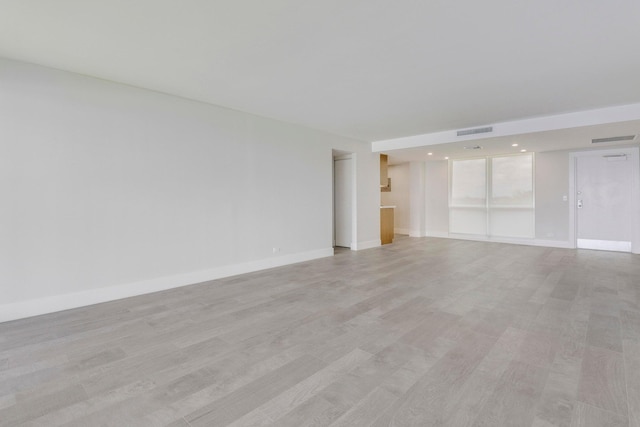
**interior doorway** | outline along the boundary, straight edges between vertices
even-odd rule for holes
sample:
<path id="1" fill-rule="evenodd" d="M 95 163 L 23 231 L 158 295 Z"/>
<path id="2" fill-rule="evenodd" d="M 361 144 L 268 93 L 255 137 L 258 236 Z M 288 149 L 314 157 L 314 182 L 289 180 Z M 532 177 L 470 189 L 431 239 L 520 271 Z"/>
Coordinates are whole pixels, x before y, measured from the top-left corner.
<path id="1" fill-rule="evenodd" d="M 355 229 L 354 223 L 355 203 L 355 161 L 353 153 L 346 153 L 334 151 L 333 164 L 334 223 L 333 232 L 333 241 L 335 247 L 353 248 Z"/>
<path id="2" fill-rule="evenodd" d="M 638 216 L 639 183 L 640 179 L 638 148 L 627 148 L 616 150 L 603 150 L 573 153 L 572 158 L 574 188 L 572 200 L 576 248 L 629 252 L 636 252 L 640 250 L 638 239 L 638 229 L 640 220 Z"/>

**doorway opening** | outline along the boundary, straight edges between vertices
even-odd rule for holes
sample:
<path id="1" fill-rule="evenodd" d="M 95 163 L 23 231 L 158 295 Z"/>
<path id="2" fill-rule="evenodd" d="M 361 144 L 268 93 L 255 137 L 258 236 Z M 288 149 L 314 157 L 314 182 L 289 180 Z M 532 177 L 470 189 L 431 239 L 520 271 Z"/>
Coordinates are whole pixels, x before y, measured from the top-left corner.
<path id="1" fill-rule="evenodd" d="M 355 154 L 336 150 L 333 150 L 333 246 L 336 247 L 354 249 L 356 241 L 356 224 L 355 220 L 356 208 L 356 203 Z"/>

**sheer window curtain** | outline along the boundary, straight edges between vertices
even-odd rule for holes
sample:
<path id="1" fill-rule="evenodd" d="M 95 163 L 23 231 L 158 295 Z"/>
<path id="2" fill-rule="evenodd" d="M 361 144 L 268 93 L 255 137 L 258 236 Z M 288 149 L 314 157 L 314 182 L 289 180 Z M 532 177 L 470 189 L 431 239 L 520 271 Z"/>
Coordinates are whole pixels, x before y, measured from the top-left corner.
<path id="1" fill-rule="evenodd" d="M 525 154 L 451 161 L 450 178 L 450 201 L 449 205 L 450 221 L 450 233 L 474 235 L 488 237 L 533 238 L 535 234 L 534 169 L 534 161 L 533 154 Z"/>

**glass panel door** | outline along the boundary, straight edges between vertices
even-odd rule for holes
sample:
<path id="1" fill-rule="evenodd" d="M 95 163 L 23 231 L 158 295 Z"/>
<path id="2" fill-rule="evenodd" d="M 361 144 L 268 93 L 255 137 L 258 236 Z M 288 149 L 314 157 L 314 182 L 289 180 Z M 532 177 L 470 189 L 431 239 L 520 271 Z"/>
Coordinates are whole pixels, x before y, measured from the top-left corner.
<path id="1" fill-rule="evenodd" d="M 486 159 L 457 160 L 452 161 L 450 209 L 450 233 L 486 235 L 487 231 L 486 192 L 487 177 L 486 168 Z"/>

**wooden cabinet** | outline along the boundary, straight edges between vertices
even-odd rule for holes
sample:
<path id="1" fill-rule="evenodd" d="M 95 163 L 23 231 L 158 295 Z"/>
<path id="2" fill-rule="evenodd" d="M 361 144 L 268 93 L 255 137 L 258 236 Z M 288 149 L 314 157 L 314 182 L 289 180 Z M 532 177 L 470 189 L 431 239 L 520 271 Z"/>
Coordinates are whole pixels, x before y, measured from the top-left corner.
<path id="1" fill-rule="evenodd" d="M 388 181 L 388 156 L 385 154 L 380 154 L 380 186 L 382 187 L 387 185 Z"/>
<path id="2" fill-rule="evenodd" d="M 388 175 L 388 156 L 385 154 L 380 154 L 380 186 L 381 192 L 391 192 L 391 181 Z"/>
<path id="3" fill-rule="evenodd" d="M 394 207 L 380 207 L 380 228 L 381 244 L 389 244 L 393 242 L 394 232 Z"/>

